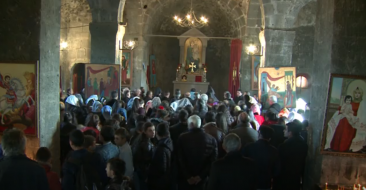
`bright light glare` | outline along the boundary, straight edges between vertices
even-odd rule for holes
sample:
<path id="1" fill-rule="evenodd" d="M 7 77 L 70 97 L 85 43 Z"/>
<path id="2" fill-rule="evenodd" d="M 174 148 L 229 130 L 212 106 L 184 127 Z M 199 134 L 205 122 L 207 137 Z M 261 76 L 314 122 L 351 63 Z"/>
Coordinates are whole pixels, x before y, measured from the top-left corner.
<path id="1" fill-rule="evenodd" d="M 255 53 L 257 49 L 256 46 L 255 46 L 251 44 L 251 45 L 248 46 L 247 49 L 248 52 L 254 54 Z"/>
<path id="2" fill-rule="evenodd" d="M 62 49 L 64 49 L 68 47 L 68 43 L 66 42 L 62 42 L 60 45 Z"/>

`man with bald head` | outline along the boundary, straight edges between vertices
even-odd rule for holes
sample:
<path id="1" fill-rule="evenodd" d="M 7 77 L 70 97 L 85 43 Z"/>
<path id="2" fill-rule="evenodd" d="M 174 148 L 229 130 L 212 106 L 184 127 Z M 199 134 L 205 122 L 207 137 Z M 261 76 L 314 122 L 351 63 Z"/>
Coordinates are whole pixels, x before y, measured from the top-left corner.
<path id="1" fill-rule="evenodd" d="M 254 129 L 251 126 L 249 122 L 250 122 L 250 119 L 247 113 L 243 112 L 238 117 L 238 125 L 232 130 L 228 133 L 234 133 L 238 135 L 240 137 L 242 146 L 240 147 L 244 148 L 246 144 L 257 141 L 258 139 L 258 132 Z"/>

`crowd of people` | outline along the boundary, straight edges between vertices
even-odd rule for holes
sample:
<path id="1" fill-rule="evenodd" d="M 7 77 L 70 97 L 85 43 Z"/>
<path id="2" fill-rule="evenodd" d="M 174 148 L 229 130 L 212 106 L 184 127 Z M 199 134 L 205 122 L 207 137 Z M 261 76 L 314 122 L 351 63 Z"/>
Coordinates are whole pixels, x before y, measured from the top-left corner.
<path id="1" fill-rule="evenodd" d="M 111 97 L 100 97 L 93 95 L 87 98 L 82 93 L 74 95 L 70 89 L 66 98 L 60 100 L 60 108 L 62 121 L 60 127 L 60 162 L 62 166 L 61 176 L 51 171 L 51 152 L 44 146 L 38 150 L 35 162 L 25 156 L 26 139 L 22 131 L 15 128 L 9 128 L 4 133 L 0 149 L 0 189 L 32 189 L 71 190 L 90 189 L 125 190 L 129 189 L 144 190 L 243 190 L 302 190 L 302 181 L 307 153 L 307 121 L 300 121 L 291 116 L 290 112 L 278 104 L 276 97 L 269 97 L 271 106 L 262 113 L 262 106 L 255 95 L 251 96 L 249 92 L 237 91 L 234 99 L 228 91 L 224 93 L 221 102 L 216 96 L 213 88 L 209 87 L 207 93 L 201 94 L 192 90 L 183 94 L 178 88 L 174 92 L 174 96 L 170 98 L 170 92 L 164 92 L 158 88 L 154 92 L 148 91 L 146 95 L 143 88 L 131 90 L 126 87 L 120 95 L 115 91 L 111 93 Z M 21 183 L 14 183 L 14 178 L 28 177 Z"/>

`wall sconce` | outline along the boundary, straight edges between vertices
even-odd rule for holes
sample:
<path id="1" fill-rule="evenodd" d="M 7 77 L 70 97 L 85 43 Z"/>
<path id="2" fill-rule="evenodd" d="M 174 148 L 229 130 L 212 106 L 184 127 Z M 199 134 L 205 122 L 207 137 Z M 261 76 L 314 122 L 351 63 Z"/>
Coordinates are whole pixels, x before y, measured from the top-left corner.
<path id="1" fill-rule="evenodd" d="M 305 74 L 298 74 L 296 78 L 296 87 L 298 88 L 305 89 L 309 87 L 309 85 L 308 80 L 309 76 Z"/>
<path id="2" fill-rule="evenodd" d="M 68 43 L 64 41 L 60 43 L 60 48 L 61 50 L 65 50 L 68 46 Z"/>
<path id="3" fill-rule="evenodd" d="M 264 56 L 263 55 L 263 46 L 259 45 L 257 45 L 250 43 L 252 44 L 250 44 L 246 47 L 246 51 L 248 55 Z"/>
<path id="4" fill-rule="evenodd" d="M 138 45 L 138 38 L 134 38 L 134 40 L 127 40 L 122 42 L 120 39 L 119 43 L 119 50 L 127 49 L 132 50 Z"/>

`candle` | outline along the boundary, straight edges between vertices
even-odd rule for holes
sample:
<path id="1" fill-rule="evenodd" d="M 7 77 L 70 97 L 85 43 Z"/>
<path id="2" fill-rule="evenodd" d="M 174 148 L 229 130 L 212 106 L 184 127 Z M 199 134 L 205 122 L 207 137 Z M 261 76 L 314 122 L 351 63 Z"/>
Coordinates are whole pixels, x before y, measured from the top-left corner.
<path id="1" fill-rule="evenodd" d="M 325 189 L 327 190 L 327 187 L 328 183 L 325 183 Z"/>
<path id="2" fill-rule="evenodd" d="M 362 185 L 358 184 L 358 190 L 361 190 L 361 186 Z"/>

